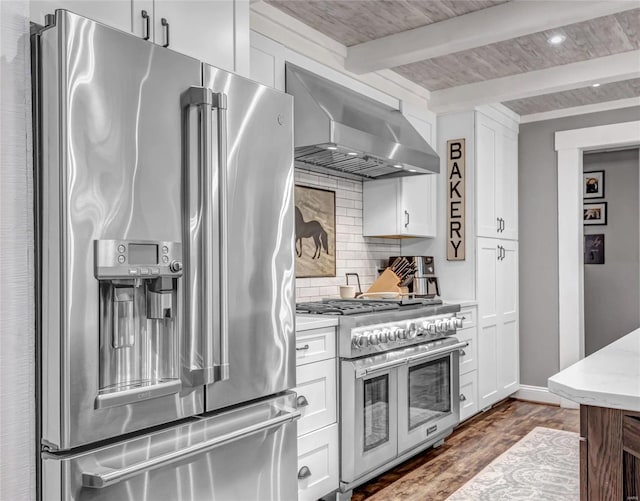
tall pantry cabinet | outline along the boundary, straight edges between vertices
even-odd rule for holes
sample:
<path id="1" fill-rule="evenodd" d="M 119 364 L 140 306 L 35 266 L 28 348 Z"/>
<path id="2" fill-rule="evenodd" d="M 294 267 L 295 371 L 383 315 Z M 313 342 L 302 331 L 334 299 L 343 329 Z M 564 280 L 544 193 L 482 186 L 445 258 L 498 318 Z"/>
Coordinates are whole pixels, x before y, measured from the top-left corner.
<path id="1" fill-rule="evenodd" d="M 519 386 L 518 271 L 518 214 L 517 151 L 518 123 L 510 113 L 494 107 L 481 107 L 469 112 L 449 114 L 438 117 L 439 144 L 446 144 L 447 140 L 465 138 L 467 182 L 466 262 L 444 262 L 443 282 L 449 287 L 452 278 L 467 277 L 466 284 L 470 284 L 475 277 L 475 285 L 454 286 L 453 297 L 469 297 L 474 294 L 478 304 L 478 408 L 483 409 L 517 391 Z"/>

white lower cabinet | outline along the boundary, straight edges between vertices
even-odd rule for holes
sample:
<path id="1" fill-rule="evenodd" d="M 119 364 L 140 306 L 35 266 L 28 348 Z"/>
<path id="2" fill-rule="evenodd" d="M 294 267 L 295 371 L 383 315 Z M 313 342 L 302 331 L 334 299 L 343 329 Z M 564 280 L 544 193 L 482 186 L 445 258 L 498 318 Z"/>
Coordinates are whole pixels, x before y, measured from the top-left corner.
<path id="1" fill-rule="evenodd" d="M 459 362 L 460 368 L 460 420 L 461 422 L 476 414 L 479 410 L 478 405 L 478 359 L 477 342 L 478 338 L 476 318 L 477 318 L 477 305 L 463 307 L 456 317 L 463 318 L 463 327 L 456 332 L 456 337 L 461 341 L 466 341 L 469 345 L 461 350 Z"/>
<path id="2" fill-rule="evenodd" d="M 298 423 L 298 435 L 305 434 L 336 422 L 337 407 L 335 358 L 297 367 L 297 385 L 295 390 L 298 396 L 298 407 L 302 412 L 302 416 Z"/>
<path id="3" fill-rule="evenodd" d="M 517 391 L 519 382 L 518 303 L 518 243 L 514 241 L 485 238 L 479 238 L 477 251 L 478 269 L 478 277 L 477 281 L 479 306 L 478 317 L 478 374 L 478 402 L 481 409 L 489 406 Z"/>
<path id="4" fill-rule="evenodd" d="M 478 411 L 477 392 L 477 371 L 473 371 L 460 376 L 460 420 L 461 422 L 476 414 Z"/>
<path id="5" fill-rule="evenodd" d="M 338 424 L 334 424 L 304 435 L 298 438 L 298 501 L 314 501 L 338 488 Z"/>
<path id="6" fill-rule="evenodd" d="M 337 418 L 337 373 L 336 350 L 336 332 L 334 327 L 296 331 L 296 374 L 297 384 L 296 388 L 298 407 L 302 415 L 298 422 L 298 500 L 316 500 L 338 489 L 339 473 L 338 429 Z"/>

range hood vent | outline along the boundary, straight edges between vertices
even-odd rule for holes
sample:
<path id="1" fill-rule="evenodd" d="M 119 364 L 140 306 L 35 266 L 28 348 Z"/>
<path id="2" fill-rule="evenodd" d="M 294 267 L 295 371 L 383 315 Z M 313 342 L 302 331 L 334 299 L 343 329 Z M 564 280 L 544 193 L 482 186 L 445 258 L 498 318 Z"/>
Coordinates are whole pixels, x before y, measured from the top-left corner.
<path id="1" fill-rule="evenodd" d="M 294 97 L 294 132 L 295 158 L 298 165 L 316 171 L 334 174 L 338 172 L 345 177 L 371 179 L 439 173 L 440 161 L 437 154 L 399 111 L 330 81 L 292 64 L 286 63 L 286 91 Z"/>

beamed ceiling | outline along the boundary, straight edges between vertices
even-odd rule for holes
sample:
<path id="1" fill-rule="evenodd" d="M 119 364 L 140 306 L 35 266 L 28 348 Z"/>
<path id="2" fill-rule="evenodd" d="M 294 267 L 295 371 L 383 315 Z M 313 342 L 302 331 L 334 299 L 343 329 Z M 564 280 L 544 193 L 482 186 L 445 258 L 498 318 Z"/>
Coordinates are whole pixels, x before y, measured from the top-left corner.
<path id="1" fill-rule="evenodd" d="M 346 69 L 360 74 L 383 69 L 390 69 L 430 91 L 434 111 L 448 111 L 453 101 L 469 105 L 501 102 L 517 113 L 524 115 L 578 106 L 640 97 L 640 0 L 570 0 L 265 0 L 271 5 L 347 47 Z M 559 34 L 567 37 L 563 44 L 549 45 L 548 38 Z"/>

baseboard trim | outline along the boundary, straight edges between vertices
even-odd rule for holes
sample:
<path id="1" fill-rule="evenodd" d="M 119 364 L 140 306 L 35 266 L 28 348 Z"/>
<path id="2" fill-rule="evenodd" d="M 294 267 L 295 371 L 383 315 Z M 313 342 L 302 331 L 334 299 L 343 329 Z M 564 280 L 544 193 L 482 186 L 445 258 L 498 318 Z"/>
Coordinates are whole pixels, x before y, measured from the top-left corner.
<path id="1" fill-rule="evenodd" d="M 542 403 L 557 405 L 561 405 L 561 397 L 558 396 L 549 392 L 548 388 L 528 385 L 520 385 L 520 389 L 512 396 L 517 399 Z"/>

